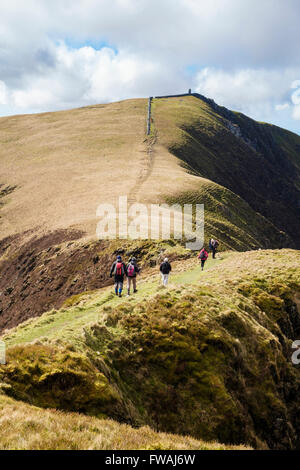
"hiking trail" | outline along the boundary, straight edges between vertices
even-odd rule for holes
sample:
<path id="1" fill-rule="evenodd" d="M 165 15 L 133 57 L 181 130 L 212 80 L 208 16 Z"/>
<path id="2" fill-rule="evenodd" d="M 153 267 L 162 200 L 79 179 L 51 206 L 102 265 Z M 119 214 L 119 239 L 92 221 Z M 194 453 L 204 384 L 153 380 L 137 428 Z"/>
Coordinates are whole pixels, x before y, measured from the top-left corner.
<path id="1" fill-rule="evenodd" d="M 144 154 L 146 154 L 146 158 L 143 157 L 140 162 L 142 167 L 141 168 L 136 181 L 134 185 L 129 192 L 128 197 L 128 203 L 133 203 L 138 201 L 137 195 L 141 189 L 142 185 L 148 180 L 152 173 L 155 159 L 155 153 L 154 146 L 157 140 L 157 136 L 155 134 L 151 139 L 147 146 L 146 150 L 140 151 Z"/>

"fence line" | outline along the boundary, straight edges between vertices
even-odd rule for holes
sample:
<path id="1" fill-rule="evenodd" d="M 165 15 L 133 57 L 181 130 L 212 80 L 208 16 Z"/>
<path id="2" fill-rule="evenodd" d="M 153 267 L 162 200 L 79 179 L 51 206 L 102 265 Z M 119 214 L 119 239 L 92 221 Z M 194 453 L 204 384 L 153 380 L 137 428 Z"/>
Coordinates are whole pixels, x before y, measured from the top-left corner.
<path id="1" fill-rule="evenodd" d="M 205 102 L 211 106 L 216 110 L 220 111 L 221 110 L 223 115 L 229 119 L 230 115 L 232 118 L 233 114 L 233 113 L 225 108 L 219 106 L 215 103 L 213 99 L 207 98 L 204 96 L 198 93 L 192 93 L 191 89 L 189 89 L 188 93 L 186 93 L 171 95 L 155 96 L 154 98 L 156 99 L 171 98 L 179 97 L 192 96 L 201 100 Z M 150 135 L 151 129 L 151 108 L 153 97 L 149 97 L 148 102 L 147 128 L 147 135 Z"/>
<path id="2" fill-rule="evenodd" d="M 148 103 L 148 107 L 147 124 L 147 135 L 150 135 L 151 127 L 151 105 L 153 97 L 149 97 Z"/>

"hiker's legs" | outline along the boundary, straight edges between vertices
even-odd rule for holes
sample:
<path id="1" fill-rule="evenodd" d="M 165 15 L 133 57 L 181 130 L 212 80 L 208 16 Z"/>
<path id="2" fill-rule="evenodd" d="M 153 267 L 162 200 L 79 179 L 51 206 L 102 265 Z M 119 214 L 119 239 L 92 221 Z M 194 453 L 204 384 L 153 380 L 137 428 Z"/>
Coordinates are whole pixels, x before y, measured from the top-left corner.
<path id="1" fill-rule="evenodd" d="M 136 286 L 136 277 L 134 277 L 132 278 L 133 288 L 133 292 L 136 292 L 137 291 Z"/>
<path id="2" fill-rule="evenodd" d="M 164 286 L 167 286 L 168 282 L 168 279 L 169 275 L 167 274 L 163 274 L 163 282 Z"/>
<path id="3" fill-rule="evenodd" d="M 130 295 L 130 291 L 131 283 L 132 278 L 129 278 L 128 276 L 127 281 L 127 287 L 128 295 Z"/>
<path id="4" fill-rule="evenodd" d="M 213 248 L 212 251 L 212 258 L 215 259 L 216 250 Z"/>
<path id="5" fill-rule="evenodd" d="M 121 281 L 118 282 L 119 296 L 121 297 L 122 292 L 123 288 L 123 282 Z"/>
<path id="6" fill-rule="evenodd" d="M 115 294 L 118 295 L 118 283 L 119 282 L 115 281 L 115 286 L 114 284 L 115 288 Z"/>
<path id="7" fill-rule="evenodd" d="M 205 261 L 206 260 L 201 260 L 201 269 L 203 270 L 204 269 Z"/>

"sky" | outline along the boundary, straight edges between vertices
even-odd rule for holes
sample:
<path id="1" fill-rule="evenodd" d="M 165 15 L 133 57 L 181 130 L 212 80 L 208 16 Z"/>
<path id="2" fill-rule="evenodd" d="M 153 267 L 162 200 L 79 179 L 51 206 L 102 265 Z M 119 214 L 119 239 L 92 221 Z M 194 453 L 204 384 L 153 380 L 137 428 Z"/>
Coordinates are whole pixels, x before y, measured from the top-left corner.
<path id="1" fill-rule="evenodd" d="M 260 121 L 270 122 L 300 134 L 300 27 L 300 0 L 44 0 L 0 0 L 0 116 L 59 110 L 126 99 L 185 92 L 190 88 L 233 110 L 240 111 Z"/>

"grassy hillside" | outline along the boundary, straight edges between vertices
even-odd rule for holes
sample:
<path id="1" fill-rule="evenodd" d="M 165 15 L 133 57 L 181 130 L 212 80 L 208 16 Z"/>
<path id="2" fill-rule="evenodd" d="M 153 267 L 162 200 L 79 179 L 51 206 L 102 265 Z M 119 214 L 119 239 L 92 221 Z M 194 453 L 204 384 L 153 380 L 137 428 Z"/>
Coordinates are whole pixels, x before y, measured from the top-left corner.
<path id="1" fill-rule="evenodd" d="M 53 113 L 0 118 L 0 290 L 0 331 L 15 324 L 52 308 L 59 308 L 68 296 L 107 285 L 109 267 L 120 245 L 96 242 L 97 206 L 104 202 L 115 203 L 119 195 L 127 195 L 129 202 L 159 203 L 205 203 L 205 243 L 212 237 L 219 238 L 221 250 L 242 250 L 298 246 L 299 137 L 282 129 L 256 123 L 243 116 L 219 107 L 204 98 L 188 97 L 154 100 L 153 105 L 151 136 L 145 137 L 147 101 L 143 99 L 132 100 Z M 141 261 L 145 266 L 159 262 L 165 249 L 144 242 Z M 129 245 L 123 252 L 129 255 L 132 250 Z M 228 126 L 235 127 L 234 135 Z M 258 149 L 253 150 L 253 141 Z M 140 256 L 139 247 L 135 253 Z"/>
<path id="2" fill-rule="evenodd" d="M 144 141 L 146 104 L 146 100 L 131 100 L 124 102 L 100 105 L 60 112 L 0 118 L 0 146 L 1 184 L 5 187 L 15 188 L 6 197 L 0 198 L 3 205 L 1 212 L 1 234 L 4 236 L 35 229 L 38 233 L 61 228 L 65 229 L 73 225 L 78 226 L 90 234 L 96 235 L 96 209 L 101 202 L 114 201 L 117 194 L 126 194 L 128 181 L 135 181 L 140 171 L 140 161 L 145 149 Z"/>
<path id="3" fill-rule="evenodd" d="M 154 100 L 154 124 L 158 131 L 160 143 L 181 160 L 183 166 L 194 174 L 215 182 L 229 189 L 249 204 L 252 209 L 265 217 L 280 231 L 286 232 L 296 247 L 300 246 L 299 200 L 300 178 L 300 137 L 275 126 L 259 123 L 239 113 L 235 113 L 218 106 L 214 102 L 198 96 Z"/>
<path id="4" fill-rule="evenodd" d="M 147 101 L 142 99 L 94 106 L 62 112 L 0 118 L 0 334 L 7 346 L 7 365 L 0 367 L 0 448 L 126 448 L 179 448 L 227 448 L 231 445 L 243 445 L 256 448 L 299 449 L 299 368 L 291 364 L 291 345 L 300 333 L 299 301 L 299 252 L 291 250 L 300 244 L 299 209 L 300 137 L 277 127 L 258 123 L 241 114 L 231 112 L 200 96 L 153 100 L 151 136 L 145 137 Z M 211 236 L 219 239 L 221 252 L 217 260 L 208 260 L 204 273 L 200 270 L 195 253 L 186 250 L 182 242 L 173 240 L 96 240 L 97 206 L 104 202 L 115 203 L 120 195 L 127 195 L 129 203 L 205 203 L 205 244 Z M 135 255 L 142 267 L 138 293 L 125 299 L 114 297 L 108 271 L 117 254 L 127 259 Z M 162 289 L 157 266 L 166 255 L 172 260 L 173 269 L 170 288 Z"/>
<path id="5" fill-rule="evenodd" d="M 105 202 L 115 203 L 118 196 L 127 194 L 130 202 L 163 202 L 169 198 L 182 200 L 182 193 L 194 194 L 194 200 L 208 204 L 209 218 L 207 237 L 216 232 L 226 248 L 266 247 L 299 246 L 299 137 L 282 129 L 257 123 L 240 114 L 234 113 L 193 96 L 153 100 L 152 136 L 145 137 L 147 101 L 142 99 L 87 107 L 69 111 L 0 118 L 0 142 L 1 186 L 0 227 L 2 237 L 23 234 L 29 231 L 40 236 L 54 230 L 76 229 L 89 236 L 95 237 L 97 224 L 96 211 L 99 204 Z M 240 214 L 253 229 L 249 239 L 240 220 Z M 223 195 L 218 204 L 211 204 L 211 198 L 216 199 L 216 191 Z M 237 238 L 233 229 L 242 230 Z M 231 218 L 236 215 L 234 225 Z"/>
<path id="6" fill-rule="evenodd" d="M 0 394 L 0 406 L 1 434 L 0 450 L 112 450 L 183 450 L 250 450 L 244 446 L 233 446 L 223 445 L 216 442 L 205 442 L 188 437 L 156 432 L 148 427 L 136 429 L 124 424 L 120 424 L 111 420 L 99 419 L 73 413 L 68 413 L 52 410 L 44 410 L 19 402 Z"/>
<path id="7" fill-rule="evenodd" d="M 291 364 L 291 342 L 300 333 L 300 318 L 295 304 L 299 301 L 299 257 L 296 251 L 287 250 L 224 254 L 217 262 L 210 260 L 206 271 L 201 272 L 196 261 L 184 260 L 176 262 L 170 288 L 166 290 L 159 288 L 156 270 L 140 283 L 138 294 L 125 300 L 114 297 L 109 287 L 70 298 L 62 309 L 50 311 L 39 318 L 29 320 L 2 336 L 8 347 L 8 365 L 0 368 L 0 379 L 4 393 L 15 399 L 40 407 L 79 412 L 100 417 L 108 417 L 137 426 L 149 425 L 160 431 L 191 435 L 199 439 L 212 440 L 233 444 L 246 444 L 260 448 L 294 448 L 299 446 L 299 407 L 296 398 L 300 380 L 299 369 Z"/>

